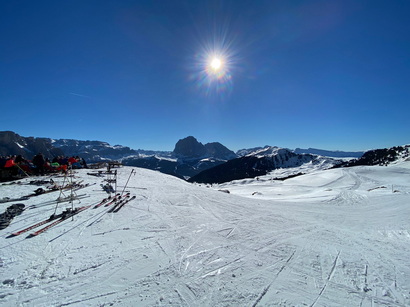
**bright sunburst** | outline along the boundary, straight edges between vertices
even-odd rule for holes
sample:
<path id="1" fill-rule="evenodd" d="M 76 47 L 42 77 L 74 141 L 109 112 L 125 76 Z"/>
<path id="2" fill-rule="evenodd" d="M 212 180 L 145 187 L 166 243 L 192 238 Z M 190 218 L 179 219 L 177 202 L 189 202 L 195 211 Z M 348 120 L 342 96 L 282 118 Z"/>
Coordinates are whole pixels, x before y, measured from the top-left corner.
<path id="1" fill-rule="evenodd" d="M 216 57 L 211 60 L 210 65 L 211 69 L 216 72 L 219 71 L 222 67 L 222 60 Z"/>
<path id="2" fill-rule="evenodd" d="M 237 60 L 236 54 L 233 42 L 228 40 L 228 36 L 225 31 L 223 36 L 212 37 L 208 37 L 209 41 L 201 41 L 193 62 L 193 68 L 192 73 L 190 76 L 196 87 L 199 90 L 207 96 L 225 96 L 231 92 L 233 87 L 232 72 Z"/>
<path id="3" fill-rule="evenodd" d="M 195 83 L 196 87 L 207 96 L 225 96 L 231 92 L 233 86 L 232 79 L 233 57 L 234 59 L 233 52 L 226 46 L 221 44 L 218 46 L 211 46 L 207 45 L 203 46 L 202 51 L 197 53 L 194 66 L 195 72 L 191 74 L 191 78 Z"/>
<path id="4" fill-rule="evenodd" d="M 220 55 L 209 55 L 208 58 L 204 64 L 205 65 L 204 70 L 205 70 L 207 74 L 207 78 L 211 80 L 213 79 L 217 79 L 222 82 L 221 78 L 225 76 L 228 71 L 228 69 L 227 65 L 224 65 L 223 55 L 218 54 Z"/>

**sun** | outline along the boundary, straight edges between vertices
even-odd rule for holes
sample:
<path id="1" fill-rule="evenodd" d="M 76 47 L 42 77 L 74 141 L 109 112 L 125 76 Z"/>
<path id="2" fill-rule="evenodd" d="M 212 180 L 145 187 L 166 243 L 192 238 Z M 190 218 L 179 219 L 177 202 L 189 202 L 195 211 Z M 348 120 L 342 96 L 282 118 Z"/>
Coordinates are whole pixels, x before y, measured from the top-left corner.
<path id="1" fill-rule="evenodd" d="M 210 80 L 220 80 L 226 75 L 228 67 L 228 64 L 223 56 L 224 55 L 209 54 L 211 55 L 208 55 L 207 59 L 204 63 L 204 68 Z"/>
<path id="2" fill-rule="evenodd" d="M 222 67 L 222 60 L 219 58 L 216 57 L 211 60 L 210 65 L 211 69 L 215 72 L 219 71 Z"/>
<path id="3" fill-rule="evenodd" d="M 238 64 L 238 47 L 233 39 L 229 39 L 228 34 L 223 34 L 221 38 L 219 35 L 204 36 L 202 40 L 200 40 L 196 51 L 194 55 L 192 63 L 190 67 L 191 72 L 189 76 L 196 88 L 209 97 L 225 98 L 232 92 L 233 86 L 233 79 L 232 75 Z"/>

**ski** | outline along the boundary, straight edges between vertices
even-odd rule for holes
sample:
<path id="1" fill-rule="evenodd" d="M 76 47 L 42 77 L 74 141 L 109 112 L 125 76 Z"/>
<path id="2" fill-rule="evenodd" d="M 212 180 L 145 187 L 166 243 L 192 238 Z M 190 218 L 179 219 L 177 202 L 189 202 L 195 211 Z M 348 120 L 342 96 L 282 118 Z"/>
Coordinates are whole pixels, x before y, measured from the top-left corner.
<path id="1" fill-rule="evenodd" d="M 41 195 L 46 194 L 57 191 L 60 191 L 60 189 L 55 189 L 47 190 L 47 191 L 41 188 L 35 190 L 34 193 L 18 198 L 11 198 L 5 197 L 1 199 L 0 198 L 0 203 L 13 202 L 18 201 L 22 201 L 27 200 L 31 197 L 37 196 Z M 91 185 L 89 184 L 81 184 L 83 185 L 79 185 L 73 188 L 73 191 L 77 191 L 79 190 L 87 187 Z M 70 187 L 65 187 L 61 189 L 64 190 L 70 189 Z M 92 184 L 93 185 L 96 183 Z"/>
<path id="2" fill-rule="evenodd" d="M 62 198 L 58 198 L 55 200 L 46 201 L 42 203 L 34 205 L 31 205 L 27 208 L 30 209 L 39 208 L 45 206 L 51 205 L 53 204 L 67 202 L 81 199 L 90 197 L 89 195 L 85 194 L 81 194 L 74 196 L 70 196 Z"/>
<path id="3" fill-rule="evenodd" d="M 48 219 L 46 219 L 28 227 L 13 233 L 12 233 L 8 236 L 5 238 L 9 238 L 17 236 L 21 234 L 29 231 L 40 226 L 48 223 L 52 221 L 61 217 L 62 217 L 63 213 L 55 215 L 51 215 Z"/>
<path id="4" fill-rule="evenodd" d="M 117 207 L 119 206 L 130 197 L 130 194 L 128 193 L 126 194 L 117 202 L 115 204 L 108 212 L 110 213 L 111 212 L 115 212 L 113 211 L 117 209 L 115 208 L 119 208 Z"/>
<path id="5" fill-rule="evenodd" d="M 88 184 L 81 184 L 82 180 L 78 183 L 68 184 L 62 187 L 57 187 L 59 186 L 55 185 L 47 190 L 42 189 L 44 188 L 39 188 L 34 191 L 34 193 L 24 196 L 26 197 L 30 197 L 37 196 L 53 192 L 58 191 L 62 191 L 72 189 L 75 191 L 86 187 L 90 185 Z"/>
<path id="6" fill-rule="evenodd" d="M 64 213 L 65 212 L 58 214 L 54 214 L 49 217 L 49 218 L 39 222 L 35 224 L 23 229 L 13 233 L 6 237 L 7 238 L 9 238 L 17 236 L 21 234 L 29 231 L 40 226 L 48 223 L 62 217 Z M 107 201 L 108 201 L 108 199 L 104 199 L 97 205 L 99 205 Z"/>
<path id="7" fill-rule="evenodd" d="M 90 207 L 91 206 L 86 206 L 82 207 L 76 208 L 72 211 L 70 209 L 69 211 L 65 211 L 61 217 L 50 224 L 39 230 L 28 235 L 27 238 L 31 238 L 38 235 L 55 226 L 58 224 L 83 211 Z"/>
<path id="8" fill-rule="evenodd" d="M 104 207 L 107 207 L 111 205 L 112 204 L 116 203 L 116 202 L 122 197 L 118 195 L 118 196 L 116 195 L 113 199 L 104 205 Z"/>
<path id="9" fill-rule="evenodd" d="M 94 224 L 100 222 L 102 218 L 106 213 L 111 212 L 112 208 L 107 208 L 109 209 L 104 210 L 96 219 L 86 226 L 87 227 L 89 227 Z M 121 202 L 122 198 L 120 195 L 119 196 L 114 198 L 113 200 L 106 204 L 105 205 L 104 207 L 107 207 L 112 204 L 115 204 L 114 207 L 119 203 L 117 202 Z M 128 193 L 123 196 L 124 197 L 129 197 L 129 193 Z"/>
<path id="10" fill-rule="evenodd" d="M 112 200 L 111 197 L 106 198 L 98 204 L 93 207 L 93 209 L 95 209 L 105 204 L 109 201 L 111 201 L 111 202 L 116 200 L 116 198 L 121 194 L 118 194 L 120 193 L 116 194 L 113 198 Z"/>
<path id="11" fill-rule="evenodd" d="M 104 198 L 103 200 L 92 207 L 94 209 L 95 209 L 107 202 L 110 198 Z"/>
<path id="12" fill-rule="evenodd" d="M 114 213 L 118 212 L 125 204 L 135 199 L 136 198 L 135 194 L 134 196 L 125 200 L 113 210 Z"/>
<path id="13" fill-rule="evenodd" d="M 114 204 L 114 208 L 118 203 L 119 202 L 121 202 L 123 198 L 128 197 L 129 197 L 129 193 L 128 193 L 123 196 L 120 195 L 114 199 L 112 199 L 114 200 L 110 202 L 105 205 L 105 207 L 109 207 L 107 206 Z"/>

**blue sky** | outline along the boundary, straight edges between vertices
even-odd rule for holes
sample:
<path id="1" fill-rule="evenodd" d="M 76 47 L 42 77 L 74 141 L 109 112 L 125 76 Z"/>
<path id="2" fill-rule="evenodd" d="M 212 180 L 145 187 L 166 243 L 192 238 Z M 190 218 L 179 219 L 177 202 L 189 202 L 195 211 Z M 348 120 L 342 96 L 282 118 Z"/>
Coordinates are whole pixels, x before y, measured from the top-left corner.
<path id="1" fill-rule="evenodd" d="M 0 130 L 11 130 L 23 136 L 98 140 L 139 149 L 172 150 L 179 139 L 192 135 L 203 143 L 218 141 L 233 150 L 268 145 L 292 148 L 310 147 L 334 150 L 363 150 L 410 144 L 410 32 L 410 1 L 352 1 L 348 0 L 304 1 L 247 0 L 225 1 L 75 1 L 0 1 L 0 93 L 1 113 Z M 215 71 L 208 65 L 214 56 L 223 64 Z"/>

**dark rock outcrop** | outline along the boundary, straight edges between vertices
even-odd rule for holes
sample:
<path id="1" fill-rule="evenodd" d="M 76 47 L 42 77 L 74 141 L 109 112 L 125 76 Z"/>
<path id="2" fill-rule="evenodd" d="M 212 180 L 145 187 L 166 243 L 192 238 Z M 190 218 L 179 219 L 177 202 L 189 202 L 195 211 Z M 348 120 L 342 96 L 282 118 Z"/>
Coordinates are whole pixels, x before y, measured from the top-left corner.
<path id="1" fill-rule="evenodd" d="M 232 159 L 237 157 L 237 155 L 226 147 L 218 142 L 208 143 L 204 145 L 196 140 L 192 135 L 180 140 L 176 143 L 173 153 L 177 158 L 186 159 L 199 159 L 210 158 L 223 160 L 227 160 Z"/>
<path id="2" fill-rule="evenodd" d="M 176 143 L 175 148 L 173 152 L 177 157 L 186 158 L 199 158 L 205 155 L 206 151 L 205 146 L 201 143 L 196 140 L 197 139 L 192 136 L 188 136 L 187 138 L 181 139 Z"/>
<path id="3" fill-rule="evenodd" d="M 368 166 L 377 165 L 387 165 L 400 159 L 410 159 L 410 145 L 406 145 L 404 146 L 396 146 L 391 148 L 379 149 L 372 150 L 365 152 L 361 158 L 349 161 L 338 166 L 340 167 L 347 167 L 365 165 L 370 165 Z"/>
<path id="4" fill-rule="evenodd" d="M 41 152 L 47 158 L 51 159 L 56 156 L 64 155 L 64 152 L 60 149 L 54 147 L 52 143 L 52 139 L 48 138 L 23 137 L 11 131 L 0 131 L 0 156 L 15 155 L 21 155 L 27 159 L 31 159 L 36 154 Z"/>

